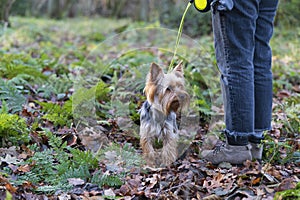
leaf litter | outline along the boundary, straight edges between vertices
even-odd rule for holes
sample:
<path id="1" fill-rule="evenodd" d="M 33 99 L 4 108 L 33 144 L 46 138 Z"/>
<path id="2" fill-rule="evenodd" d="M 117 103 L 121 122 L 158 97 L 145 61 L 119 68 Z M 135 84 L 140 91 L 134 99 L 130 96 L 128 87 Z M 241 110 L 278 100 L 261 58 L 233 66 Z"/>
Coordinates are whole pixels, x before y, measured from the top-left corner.
<path id="1" fill-rule="evenodd" d="M 171 166 L 160 168 L 140 167 L 143 163 L 134 157 L 132 162 L 129 158 L 133 156 L 132 152 L 140 154 L 139 139 L 125 130 L 120 130 L 118 126 L 121 122 L 126 124 L 126 118 L 104 118 L 102 122 L 92 128 L 86 128 L 79 135 L 75 125 L 67 126 L 54 125 L 50 118 L 41 120 L 44 115 L 36 101 L 63 105 L 69 98 L 74 88 L 69 88 L 62 93 L 55 94 L 55 89 L 46 96 L 45 91 L 39 90 L 39 85 L 29 85 L 30 92 L 26 96 L 28 100 L 19 112 L 26 120 L 28 127 L 35 127 L 30 130 L 31 144 L 18 146 L 7 142 L 0 150 L 1 169 L 0 174 L 0 198 L 11 196 L 16 199 L 149 199 L 203 199 L 207 200 L 218 199 L 272 199 L 277 192 L 293 190 L 300 192 L 298 188 L 300 167 L 298 154 L 300 145 L 299 139 L 291 138 L 293 142 L 291 146 L 295 154 L 295 160 L 291 159 L 283 164 L 279 161 L 287 157 L 289 148 L 282 145 L 280 150 L 264 156 L 274 156 L 275 161 L 266 159 L 261 163 L 254 161 L 248 161 L 240 166 L 235 166 L 228 163 L 222 163 L 218 166 L 211 165 L 200 158 L 199 153 L 203 147 L 208 148 L 214 146 L 219 137 L 215 135 L 206 135 L 208 127 L 200 127 L 194 139 L 183 157 L 179 159 Z M 86 170 L 79 168 L 72 172 L 71 168 L 67 169 L 66 182 L 72 187 L 63 191 L 63 185 L 52 188 L 48 185 L 47 180 L 25 180 L 21 183 L 17 183 L 18 177 L 28 174 L 34 175 L 33 170 L 36 166 L 38 160 L 27 161 L 33 158 L 39 151 L 50 150 L 49 155 L 53 156 L 53 162 L 49 165 L 62 166 L 56 153 L 52 148 L 56 146 L 50 143 L 52 137 L 48 135 L 40 127 L 47 128 L 62 140 L 59 147 L 65 145 L 61 154 L 67 157 L 66 161 L 74 157 L 70 152 L 70 147 L 84 151 L 89 150 L 99 155 L 97 165 Z M 299 92 L 299 85 L 293 85 L 292 89 L 283 89 L 278 91 L 276 95 L 274 128 L 271 132 L 271 141 L 275 143 L 274 146 L 279 145 L 282 138 L 287 136 L 284 128 L 289 125 L 282 122 L 287 120 L 287 115 L 280 106 L 285 100 Z M 55 35 L 60 35 L 62 41 L 77 41 L 73 47 L 82 50 L 77 52 L 73 51 L 66 52 L 67 55 L 59 55 L 58 60 L 57 66 L 75 63 L 80 59 L 79 53 L 85 58 L 88 52 L 81 49 L 87 48 L 84 43 L 86 39 L 81 36 L 70 35 L 63 37 L 57 28 Z M 59 76 L 60 70 L 64 73 L 77 74 L 71 68 L 67 69 L 45 65 L 41 67 L 44 74 Z M 29 53 L 26 44 L 20 45 L 14 49 L 22 52 Z M 50 51 L 50 57 L 55 55 L 53 45 L 45 46 L 46 51 Z M 32 54 L 35 59 L 44 56 L 33 50 Z M 44 45 L 35 40 L 32 45 Z M 107 148 L 117 143 L 117 147 Z M 43 187 L 43 192 L 38 192 L 40 187 Z M 99 152 L 98 149 L 107 149 L 103 152 Z M 37 29 L 42 32 L 42 28 Z"/>

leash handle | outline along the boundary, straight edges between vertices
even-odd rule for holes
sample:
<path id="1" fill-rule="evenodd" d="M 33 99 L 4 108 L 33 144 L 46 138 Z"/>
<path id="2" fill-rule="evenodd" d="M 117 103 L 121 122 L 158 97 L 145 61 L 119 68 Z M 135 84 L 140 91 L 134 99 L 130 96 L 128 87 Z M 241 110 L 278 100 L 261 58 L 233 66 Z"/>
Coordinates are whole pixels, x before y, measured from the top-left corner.
<path id="1" fill-rule="evenodd" d="M 211 4 L 213 0 L 190 0 L 190 3 L 194 4 L 194 6 L 196 9 L 197 10 L 200 12 L 208 12 L 210 10 Z"/>

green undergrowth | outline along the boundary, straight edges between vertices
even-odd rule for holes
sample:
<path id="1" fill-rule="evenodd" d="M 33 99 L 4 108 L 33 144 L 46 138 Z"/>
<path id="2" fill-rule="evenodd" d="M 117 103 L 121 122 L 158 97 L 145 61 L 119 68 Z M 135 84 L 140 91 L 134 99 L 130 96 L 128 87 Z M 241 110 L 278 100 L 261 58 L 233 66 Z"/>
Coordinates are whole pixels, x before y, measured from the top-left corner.
<path id="1" fill-rule="evenodd" d="M 71 179 L 76 177 L 87 183 L 95 184 L 102 188 L 112 187 L 117 188 L 123 184 L 126 177 L 133 168 L 141 167 L 144 163 L 141 155 L 133 144 L 138 138 L 139 115 L 138 111 L 145 100 L 143 92 L 146 77 L 151 62 L 157 62 L 167 70 L 173 52 L 160 48 L 156 49 L 136 47 L 137 37 L 141 44 L 159 44 L 160 41 L 149 41 L 148 36 L 138 35 L 121 35 L 122 44 L 104 43 L 122 31 L 129 31 L 135 28 L 159 27 L 159 24 L 132 23 L 128 20 L 118 20 L 98 18 L 78 18 L 59 21 L 43 19 L 11 17 L 12 27 L 1 30 L 0 47 L 0 129 L 1 147 L 17 146 L 19 149 L 23 144 L 33 152 L 18 163 L 12 163 L 19 167 L 29 166 L 28 170 L 14 172 L 7 164 L 1 173 L 5 173 L 16 187 L 21 187 L 26 181 L 33 185 L 31 189 L 39 193 L 53 193 L 74 188 Z M 295 148 L 300 129 L 300 95 L 295 86 L 299 86 L 300 75 L 299 40 L 300 28 L 286 30 L 276 28 L 274 37 L 271 43 L 273 49 L 274 95 L 276 99 L 273 121 L 284 140 L 275 141 L 272 137 L 266 137 L 264 158 L 268 158 L 271 163 L 285 163 L 299 160 L 299 151 Z M 187 89 L 192 98 L 191 105 L 195 114 L 200 116 L 200 124 L 207 127 L 213 118 L 222 117 L 219 76 L 215 61 L 212 35 L 208 35 L 194 38 L 201 51 L 188 47 L 189 43 L 182 41 L 181 55 L 176 58 L 176 63 L 183 59 Z M 65 139 L 69 135 L 81 145 L 76 139 L 78 123 L 89 123 L 90 118 L 96 121 L 96 126 L 107 132 L 109 137 L 116 136 L 117 139 L 106 144 L 95 154 L 82 148 L 68 144 Z M 116 123 L 117 118 L 131 121 L 122 126 Z M 286 152 L 283 160 L 280 152 Z M 201 61 L 195 63 L 195 58 Z M 122 136 L 129 140 L 125 142 Z"/>
<path id="2" fill-rule="evenodd" d="M 294 199 L 297 200 L 295 199 L 300 199 L 300 183 L 298 183 L 295 188 L 296 189 L 284 190 L 286 191 L 277 192 L 274 197 L 274 200 L 279 200 L 292 199 L 290 200 Z"/>
<path id="3" fill-rule="evenodd" d="M 17 176 L 17 180 L 13 181 L 14 184 L 19 185 L 29 182 L 37 186 L 35 189 L 36 192 L 49 193 L 53 193 L 58 190 L 63 191 L 71 190 L 72 186 L 69 180 L 76 178 L 83 180 L 84 182 L 88 182 L 99 185 L 99 187 L 105 186 L 120 186 L 123 182 L 121 178 L 118 174 L 112 174 L 108 171 L 104 172 L 97 170 L 98 160 L 91 151 L 84 151 L 66 146 L 68 145 L 61 138 L 56 136 L 48 130 L 45 130 L 39 133 L 45 136 L 48 138 L 49 148 L 42 151 L 40 151 L 38 145 L 30 145 L 29 147 L 34 154 L 30 158 L 23 162 L 19 163 L 20 166 L 26 166 L 30 165 L 30 171 L 21 173 Z M 96 171 L 91 174 L 91 170 Z M 43 185 L 39 185 L 42 181 Z"/>

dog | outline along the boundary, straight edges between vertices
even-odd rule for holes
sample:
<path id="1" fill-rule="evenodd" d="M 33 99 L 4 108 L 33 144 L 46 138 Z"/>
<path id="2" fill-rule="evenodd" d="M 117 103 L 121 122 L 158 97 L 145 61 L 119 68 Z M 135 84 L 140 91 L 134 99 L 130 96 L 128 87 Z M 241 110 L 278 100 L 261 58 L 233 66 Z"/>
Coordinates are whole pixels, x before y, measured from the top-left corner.
<path id="1" fill-rule="evenodd" d="M 164 73 L 162 68 L 153 62 L 150 67 L 150 71 L 147 76 L 146 83 L 144 90 L 147 99 L 143 104 L 139 112 L 140 114 L 140 144 L 145 158 L 148 165 L 169 165 L 175 161 L 178 155 L 177 151 L 178 133 L 178 128 L 176 120 L 176 116 L 182 109 L 187 107 L 189 103 L 189 95 L 185 88 L 183 66 L 181 61 L 172 71 L 166 74 Z M 163 145 L 161 153 L 157 153 L 153 145 L 156 138 L 162 141 Z"/>

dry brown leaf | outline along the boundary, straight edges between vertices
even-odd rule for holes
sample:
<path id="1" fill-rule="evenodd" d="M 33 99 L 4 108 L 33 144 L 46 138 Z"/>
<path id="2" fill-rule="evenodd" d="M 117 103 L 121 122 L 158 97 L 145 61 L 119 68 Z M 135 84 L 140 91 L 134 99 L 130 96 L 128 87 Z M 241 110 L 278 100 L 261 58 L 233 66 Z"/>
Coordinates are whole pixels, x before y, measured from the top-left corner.
<path id="1" fill-rule="evenodd" d="M 218 196 L 214 194 L 208 196 L 203 198 L 203 200 L 221 200 L 221 197 Z"/>
<path id="2" fill-rule="evenodd" d="M 252 179 L 251 182 L 252 185 L 256 185 L 260 183 L 261 179 L 262 178 L 259 177 Z"/>
<path id="3" fill-rule="evenodd" d="M 291 88 L 296 92 L 300 93 L 300 85 L 296 85 Z"/>
<path id="4" fill-rule="evenodd" d="M 269 186 L 264 186 L 265 191 L 270 194 L 274 193 L 274 189 L 267 187 Z"/>
<path id="5" fill-rule="evenodd" d="M 278 92 L 277 95 L 278 98 L 282 98 L 281 99 L 290 97 L 291 93 L 287 90 L 282 90 Z"/>
<path id="6" fill-rule="evenodd" d="M 146 177 L 146 182 L 150 182 L 150 184 L 148 186 L 149 189 L 153 188 L 157 183 L 158 181 L 158 174 L 154 174 L 153 177 L 149 178 L 151 177 L 147 178 Z"/>
<path id="7" fill-rule="evenodd" d="M 38 188 L 30 182 L 28 181 L 24 181 L 22 184 L 22 188 L 25 189 L 32 190 Z"/>
<path id="8" fill-rule="evenodd" d="M 6 183 L 5 186 L 7 190 L 11 193 L 16 193 L 17 192 L 17 188 L 13 187 L 10 183 Z"/>
<path id="9" fill-rule="evenodd" d="M 120 194 L 124 195 L 122 196 L 130 195 L 131 188 L 126 184 L 124 185 L 122 185 L 119 190 Z"/>
<path id="10" fill-rule="evenodd" d="M 19 167 L 18 168 L 17 170 L 20 172 L 25 172 L 23 173 L 29 172 L 31 167 L 29 167 L 31 166 L 27 164 Z"/>
<path id="11" fill-rule="evenodd" d="M 296 183 L 293 178 L 288 178 L 286 179 L 285 179 L 281 182 L 277 188 L 275 188 L 275 192 L 276 190 L 277 192 L 286 190 L 293 189 L 296 187 Z"/>

